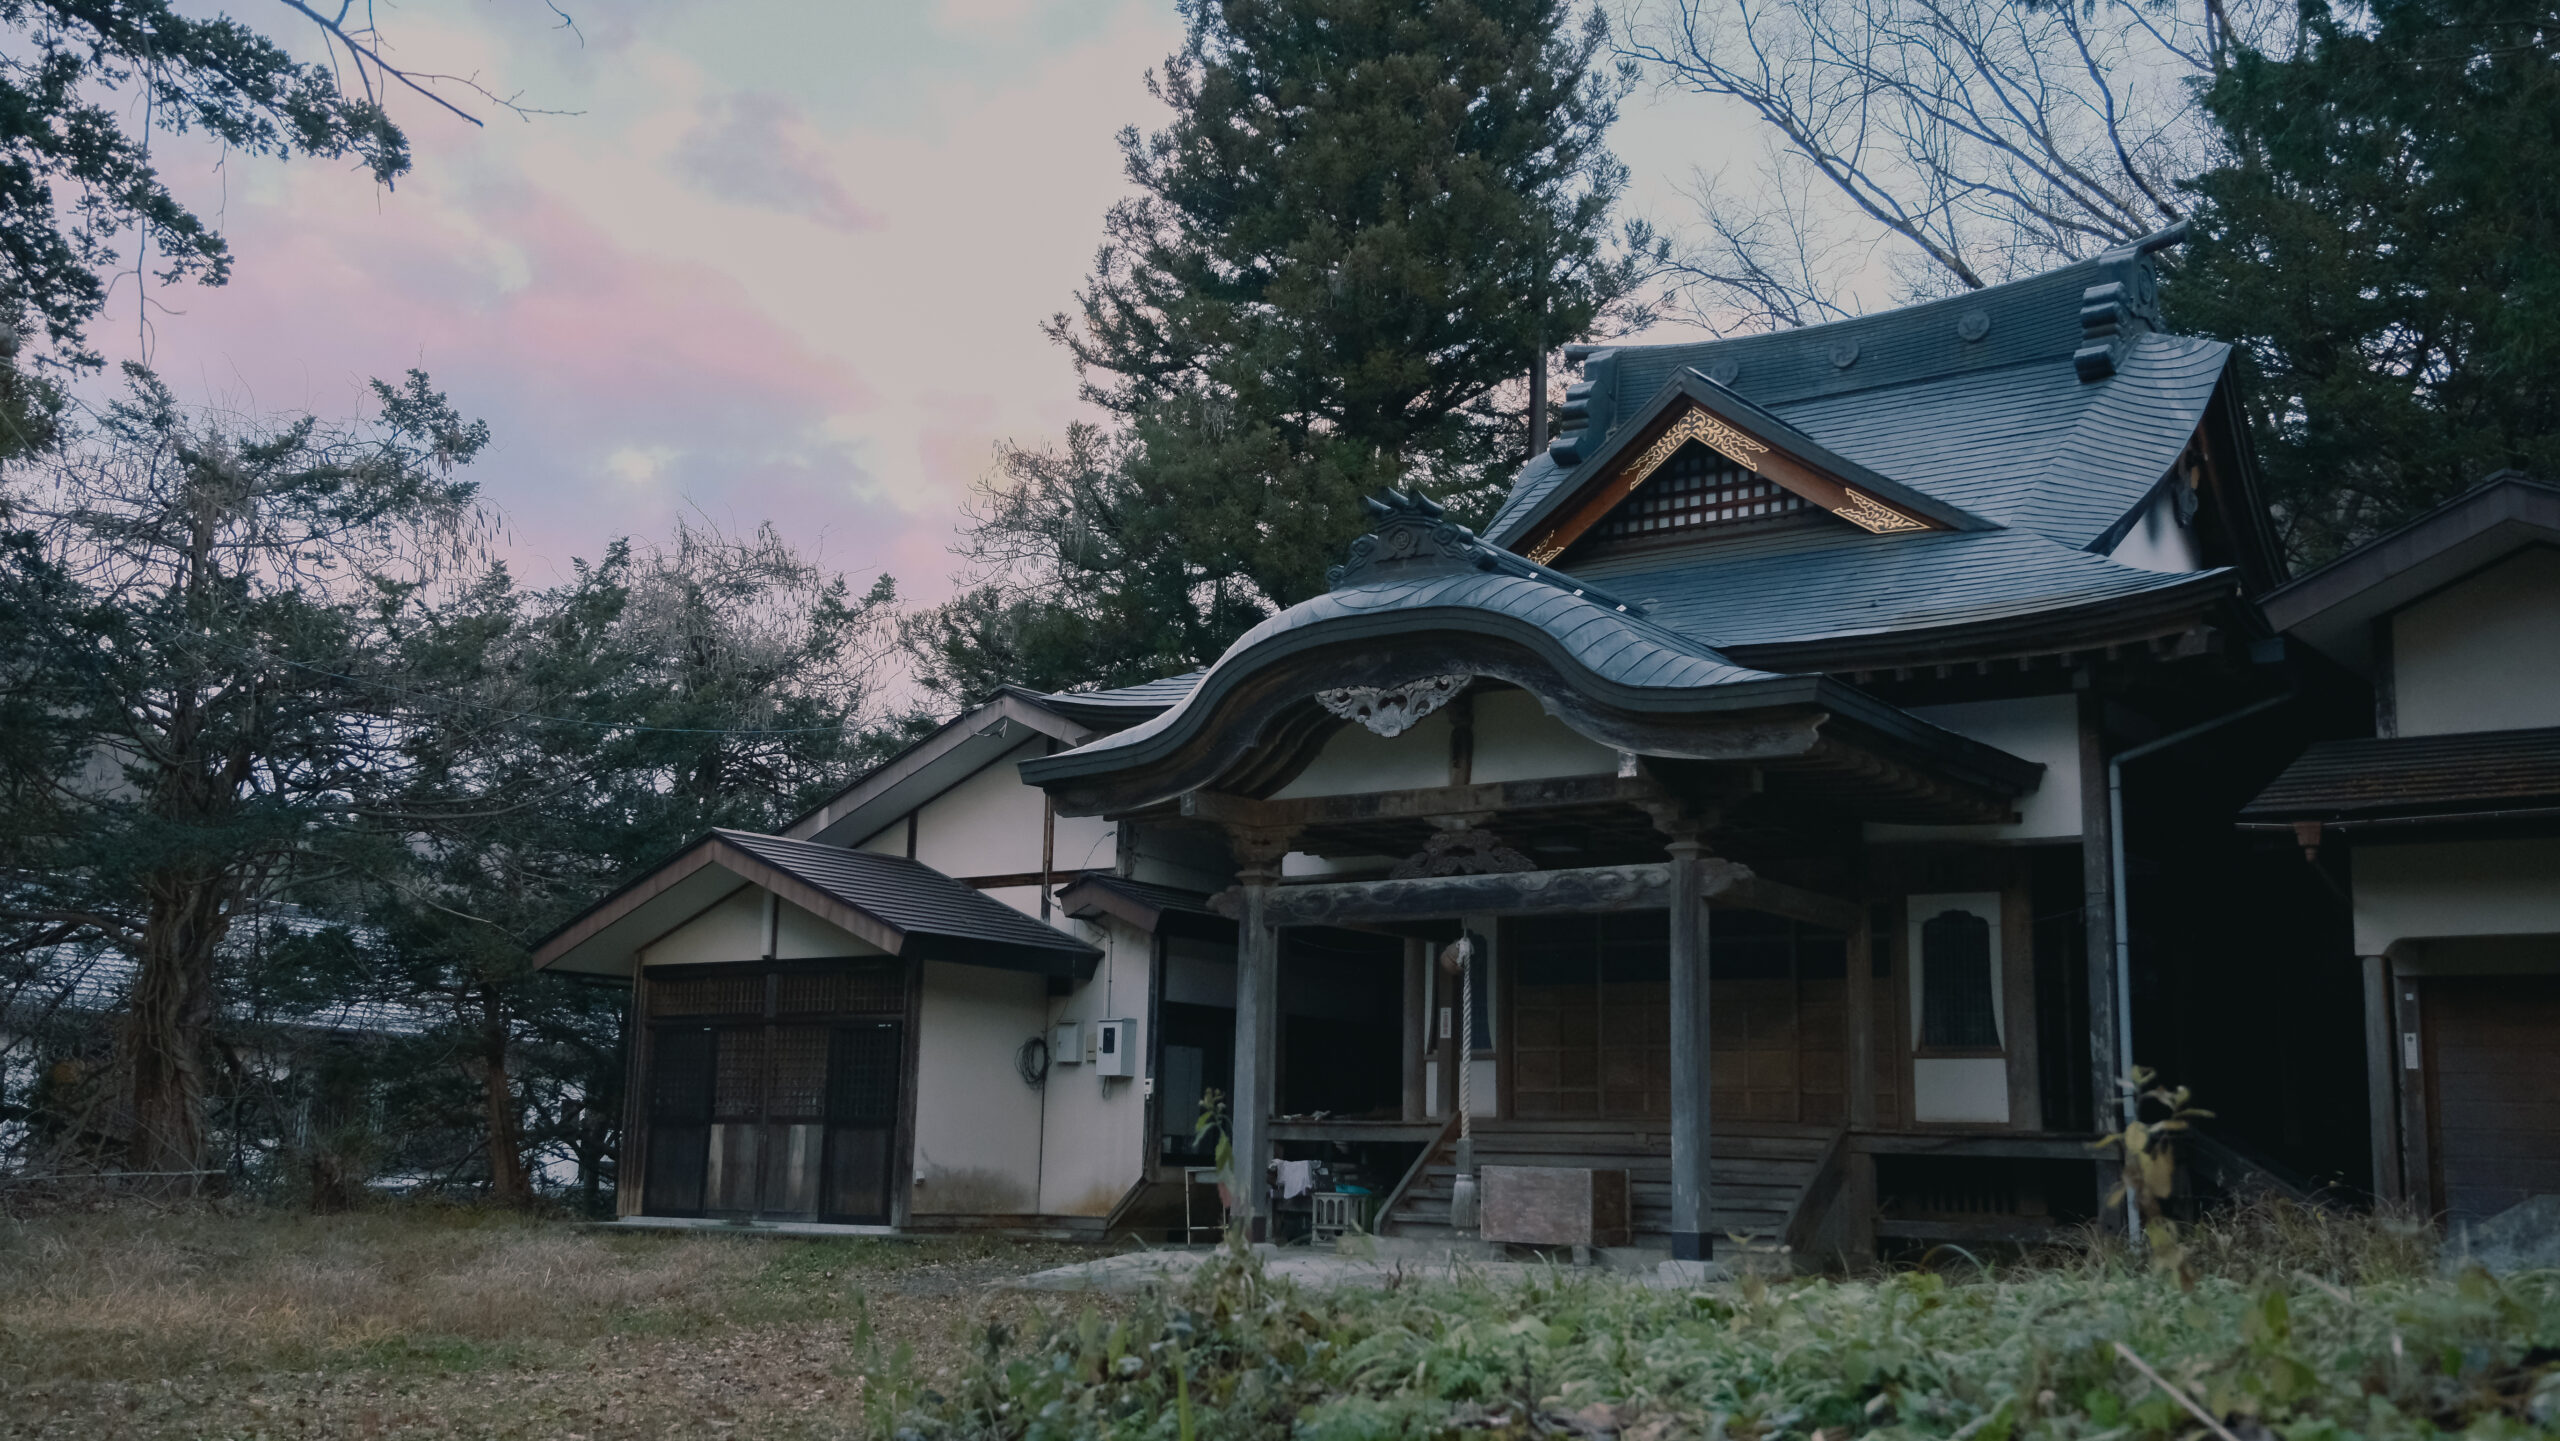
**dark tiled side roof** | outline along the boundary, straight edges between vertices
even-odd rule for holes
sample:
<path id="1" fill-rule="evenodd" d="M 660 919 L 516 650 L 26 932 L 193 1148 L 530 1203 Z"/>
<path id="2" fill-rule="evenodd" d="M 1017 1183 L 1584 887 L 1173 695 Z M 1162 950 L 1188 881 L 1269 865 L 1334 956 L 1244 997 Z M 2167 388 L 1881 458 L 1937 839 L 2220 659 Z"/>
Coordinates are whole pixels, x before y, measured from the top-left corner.
<path id="1" fill-rule="evenodd" d="M 2242 811 L 2243 821 L 2273 822 L 2311 820 L 2341 823 L 2560 808 L 2560 727 L 2396 738 L 2342 740 L 2317 743 L 2297 759 Z"/>
<path id="2" fill-rule="evenodd" d="M 2225 572 L 2175 573 L 2139 569 L 2020 530 L 1871 536 L 1839 522 L 1765 531 L 1721 544 L 1710 564 L 1691 556 L 1625 556 L 1588 570 L 1591 578 L 1643 605 L 1653 620 L 1720 649 L 1966 625 L 2222 582 Z"/>
<path id="3" fill-rule="evenodd" d="M 901 857 L 733 830 L 715 830 L 712 835 L 910 936 L 1080 958 L 1097 955 L 1096 949 L 918 862 Z M 961 956 L 927 947 L 930 958 L 957 959 Z"/>

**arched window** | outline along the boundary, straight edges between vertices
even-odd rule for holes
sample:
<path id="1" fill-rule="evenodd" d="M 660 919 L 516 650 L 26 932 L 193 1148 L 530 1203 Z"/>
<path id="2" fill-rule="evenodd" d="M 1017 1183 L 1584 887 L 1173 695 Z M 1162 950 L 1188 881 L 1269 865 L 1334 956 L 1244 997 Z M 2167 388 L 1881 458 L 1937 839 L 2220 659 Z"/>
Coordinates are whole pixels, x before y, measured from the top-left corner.
<path id="1" fill-rule="evenodd" d="M 1921 925 L 1922 1045 L 1932 1049 L 1997 1050 L 2001 1045 L 1995 1008 L 1990 925 L 1984 917 L 1971 911 L 1949 908 Z"/>

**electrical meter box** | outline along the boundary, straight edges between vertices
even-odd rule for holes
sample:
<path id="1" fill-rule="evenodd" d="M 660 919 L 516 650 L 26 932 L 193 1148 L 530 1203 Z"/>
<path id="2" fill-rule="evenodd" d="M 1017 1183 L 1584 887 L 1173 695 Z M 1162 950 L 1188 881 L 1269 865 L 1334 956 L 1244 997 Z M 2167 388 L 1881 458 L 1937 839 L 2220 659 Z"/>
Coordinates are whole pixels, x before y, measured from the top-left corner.
<path id="1" fill-rule="evenodd" d="M 1086 1060 L 1084 1023 L 1075 1021 L 1057 1023 L 1051 1027 L 1048 1045 L 1051 1064 L 1083 1064 Z"/>
<path id="2" fill-rule="evenodd" d="M 1139 1073 L 1136 1054 L 1136 1022 L 1132 1019 L 1113 1019 L 1094 1022 L 1095 1038 L 1094 1058 L 1095 1074 L 1105 1078 L 1135 1078 Z"/>

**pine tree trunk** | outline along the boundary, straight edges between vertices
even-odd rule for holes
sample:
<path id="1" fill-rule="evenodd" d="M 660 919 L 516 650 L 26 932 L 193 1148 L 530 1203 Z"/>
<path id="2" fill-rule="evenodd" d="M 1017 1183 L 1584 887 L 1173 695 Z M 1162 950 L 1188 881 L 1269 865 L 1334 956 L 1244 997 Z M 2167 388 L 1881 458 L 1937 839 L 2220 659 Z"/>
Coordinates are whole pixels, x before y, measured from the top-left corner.
<path id="1" fill-rule="evenodd" d="M 517 1206 L 531 1202 L 530 1180 L 523 1155 L 522 1138 L 508 1067 L 508 1026 L 504 1007 L 495 988 L 485 987 L 480 991 L 482 1070 L 492 1200 Z"/>
<path id="2" fill-rule="evenodd" d="M 149 885 L 150 905 L 123 1034 L 124 1069 L 132 1088 L 132 1127 L 127 1144 L 130 1168 L 147 1174 L 148 1190 L 166 1196 L 193 1196 L 202 1186 L 206 1155 L 204 1116 L 208 1091 L 205 1047 L 214 1013 L 214 959 L 229 923 L 226 889 L 213 877 L 180 873 L 155 876 Z"/>

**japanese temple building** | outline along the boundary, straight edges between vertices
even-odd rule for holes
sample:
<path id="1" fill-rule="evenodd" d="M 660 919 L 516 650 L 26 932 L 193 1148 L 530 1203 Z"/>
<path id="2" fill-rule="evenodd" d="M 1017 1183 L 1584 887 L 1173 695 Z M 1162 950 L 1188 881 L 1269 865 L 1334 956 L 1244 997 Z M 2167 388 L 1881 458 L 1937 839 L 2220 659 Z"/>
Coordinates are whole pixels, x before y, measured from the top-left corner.
<path id="1" fill-rule="evenodd" d="M 1309 1160 L 1385 1234 L 1447 1235 L 1463 1089 L 1474 1163 L 1625 1169 L 1636 1243 L 1699 1259 L 1731 1234 L 1857 1257 L 1894 1245 L 2031 1239 L 2098 1213 L 2104 1180 L 2091 1150 L 2131 1062 L 2154 1066 L 2218 1112 L 2198 1173 L 2363 1185 L 2371 1173 L 2365 990 L 2338 886 L 2285 835 L 2240 826 L 2239 810 L 2312 740 L 2368 733 L 2368 682 L 2268 623 L 2255 601 L 2283 581 L 2222 344 L 2165 333 L 2151 257 L 2174 233 L 2019 283 L 1831 325 L 1711 343 L 1581 349 L 1559 436 L 1478 534 L 1417 493 L 1383 496 L 1325 592 L 1268 617 L 1204 671 L 1120 690 L 993 696 L 775 837 L 716 833 L 603 902 L 540 948 L 544 966 L 633 977 L 632 1078 L 621 1196 L 626 1215 L 932 1227 L 992 1216 L 1066 1229 L 1165 1231 L 1207 1159 L 1194 1127 L 1204 1093 L 1224 1095 L 1238 1176 Z M 1307 1204 L 1292 1189 L 1241 1183 L 1234 1203 L 1257 1236 Z"/>

